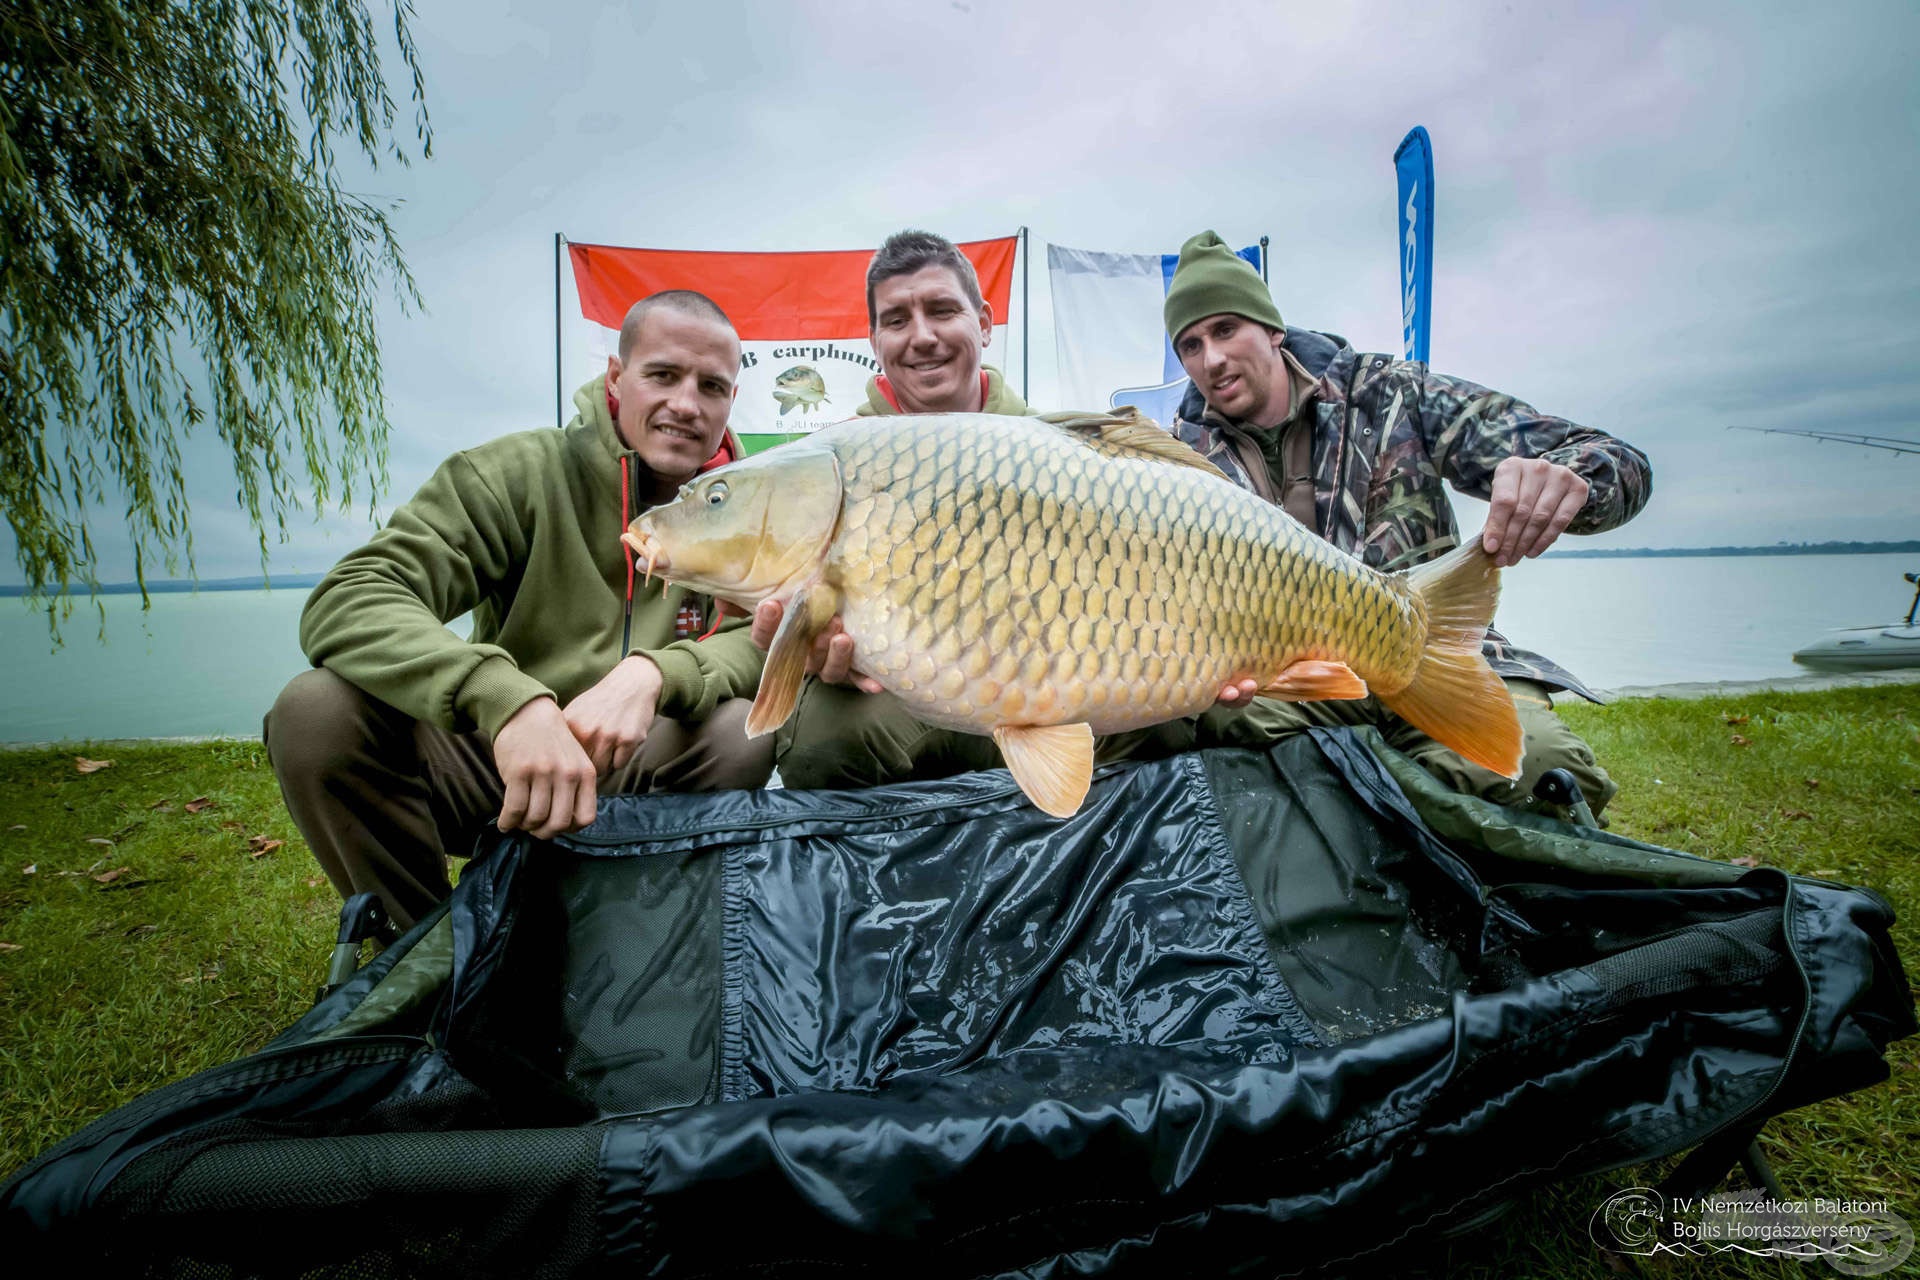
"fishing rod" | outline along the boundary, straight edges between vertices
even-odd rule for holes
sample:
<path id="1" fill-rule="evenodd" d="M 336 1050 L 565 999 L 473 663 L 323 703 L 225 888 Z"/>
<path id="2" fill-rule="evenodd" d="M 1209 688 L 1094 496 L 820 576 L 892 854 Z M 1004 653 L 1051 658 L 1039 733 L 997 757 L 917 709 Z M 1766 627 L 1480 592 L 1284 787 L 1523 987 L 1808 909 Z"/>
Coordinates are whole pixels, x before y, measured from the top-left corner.
<path id="1" fill-rule="evenodd" d="M 1823 442 L 1830 441 L 1882 449 L 1898 453 L 1920 454 L 1920 440 L 1859 434 L 1793 429 L 1760 428 L 1729 425 L 1728 429 L 1750 431 L 1769 434 L 1783 434 L 1811 438 Z"/>

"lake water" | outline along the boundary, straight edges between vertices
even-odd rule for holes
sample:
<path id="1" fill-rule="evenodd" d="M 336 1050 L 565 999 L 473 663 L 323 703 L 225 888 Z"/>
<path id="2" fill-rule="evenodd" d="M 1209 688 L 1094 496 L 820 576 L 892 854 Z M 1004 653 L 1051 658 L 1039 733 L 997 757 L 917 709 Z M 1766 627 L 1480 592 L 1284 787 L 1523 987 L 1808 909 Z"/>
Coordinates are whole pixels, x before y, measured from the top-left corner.
<path id="1" fill-rule="evenodd" d="M 1597 688 L 1689 681 L 1761 679 L 1799 674 L 1789 655 L 1828 628 L 1890 622 L 1904 615 L 1912 593 L 1900 574 L 1920 569 L 1920 556 L 1887 554 L 1850 556 L 1779 556 L 1540 560 L 1507 572 L 1498 624 L 1516 642 L 1548 654 Z M 0 696 L 0 742 L 212 735 L 259 735 L 261 717 L 285 682 L 306 665 L 297 645 L 297 626 L 305 589 L 159 594 L 143 615 L 138 596 L 107 596 L 104 644 L 92 606 L 78 603 L 55 649 L 44 618 L 16 600 L 0 600 L 0 660 L 7 675 Z"/>

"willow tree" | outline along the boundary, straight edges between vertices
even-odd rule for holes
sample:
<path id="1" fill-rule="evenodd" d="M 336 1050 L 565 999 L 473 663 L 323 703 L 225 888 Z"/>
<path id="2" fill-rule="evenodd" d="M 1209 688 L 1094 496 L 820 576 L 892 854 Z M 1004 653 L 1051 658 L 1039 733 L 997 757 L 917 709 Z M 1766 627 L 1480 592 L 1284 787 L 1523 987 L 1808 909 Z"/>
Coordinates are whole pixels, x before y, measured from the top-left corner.
<path id="1" fill-rule="evenodd" d="M 210 426 L 231 453 L 239 503 L 258 534 L 264 568 L 270 529 L 284 539 L 290 511 L 373 501 L 385 481 L 388 433 L 374 311 L 385 280 L 409 307 L 420 301 L 381 206 L 341 185 L 335 148 L 358 149 L 370 164 L 408 161 L 383 71 L 384 34 L 357 0 L 0 0 L 0 497 L 32 598 L 65 603 L 75 583 L 97 591 L 96 547 L 104 536 L 129 537 L 142 589 L 154 564 L 191 570 L 193 550 L 181 447 L 184 435 Z M 406 69 L 419 153 L 432 153 L 409 0 L 394 0 L 390 49 Z"/>

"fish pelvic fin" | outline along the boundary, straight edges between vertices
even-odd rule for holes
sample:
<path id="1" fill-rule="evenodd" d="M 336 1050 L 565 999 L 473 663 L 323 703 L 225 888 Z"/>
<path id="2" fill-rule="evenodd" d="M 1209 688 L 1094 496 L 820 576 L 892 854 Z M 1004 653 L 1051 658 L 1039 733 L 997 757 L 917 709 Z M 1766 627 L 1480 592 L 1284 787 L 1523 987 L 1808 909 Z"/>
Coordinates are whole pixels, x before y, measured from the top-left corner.
<path id="1" fill-rule="evenodd" d="M 1523 735 L 1509 690 L 1483 657 L 1482 644 L 1499 598 L 1499 570 L 1477 537 L 1448 555 L 1409 571 L 1405 584 L 1423 604 L 1429 621 L 1425 644 L 1413 677 L 1404 689 L 1379 698 L 1388 709 L 1470 762 L 1512 779 L 1521 773 Z"/>
<path id="2" fill-rule="evenodd" d="M 1364 681 L 1347 665 L 1338 661 L 1300 660 L 1289 665 L 1256 691 L 1256 695 L 1284 701 L 1350 700 L 1366 698 L 1370 691 Z"/>
<path id="3" fill-rule="evenodd" d="M 827 628 L 840 605 L 839 592 L 819 583 L 801 589 L 786 602 L 782 619 L 770 644 L 755 698 L 745 725 L 747 738 L 761 737 L 785 723 L 794 710 L 806 673 L 807 659 L 819 634 Z"/>
<path id="4" fill-rule="evenodd" d="M 1000 725 L 991 732 L 1017 784 L 1036 807 L 1056 818 L 1071 818 L 1081 806 L 1090 787 L 1094 758 L 1094 740 L 1090 725 L 1084 722 L 1054 725 Z"/>
<path id="5" fill-rule="evenodd" d="M 1228 478 L 1217 467 L 1151 419 L 1142 415 L 1131 405 L 1109 414 L 1066 412 L 1040 415 L 1040 420 L 1072 432 L 1098 451 L 1114 456 L 1128 456 L 1193 468 L 1223 479 Z"/>

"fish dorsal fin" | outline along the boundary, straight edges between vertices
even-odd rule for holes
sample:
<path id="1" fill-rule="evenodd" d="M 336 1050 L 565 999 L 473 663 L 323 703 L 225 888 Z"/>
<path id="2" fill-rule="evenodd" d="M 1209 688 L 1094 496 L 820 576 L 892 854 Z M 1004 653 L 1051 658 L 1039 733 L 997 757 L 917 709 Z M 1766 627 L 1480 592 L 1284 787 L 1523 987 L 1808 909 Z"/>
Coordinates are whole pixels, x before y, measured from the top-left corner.
<path id="1" fill-rule="evenodd" d="M 1224 473 L 1198 453 L 1131 406 L 1125 406 L 1110 413 L 1065 412 L 1041 415 L 1041 420 L 1079 435 L 1090 446 L 1114 456 L 1131 456 L 1197 469 L 1226 480 Z"/>
<path id="2" fill-rule="evenodd" d="M 1094 757 L 1092 727 L 1082 722 L 1057 725 L 1003 725 L 993 729 L 993 736 L 1015 780 L 1034 805 L 1056 818 L 1073 817 L 1083 802 L 1090 785 Z"/>

